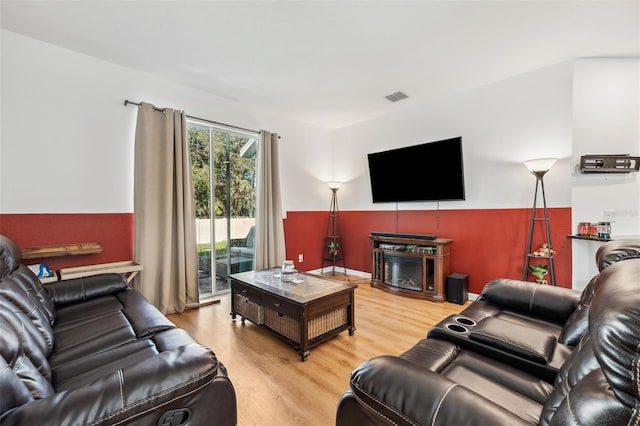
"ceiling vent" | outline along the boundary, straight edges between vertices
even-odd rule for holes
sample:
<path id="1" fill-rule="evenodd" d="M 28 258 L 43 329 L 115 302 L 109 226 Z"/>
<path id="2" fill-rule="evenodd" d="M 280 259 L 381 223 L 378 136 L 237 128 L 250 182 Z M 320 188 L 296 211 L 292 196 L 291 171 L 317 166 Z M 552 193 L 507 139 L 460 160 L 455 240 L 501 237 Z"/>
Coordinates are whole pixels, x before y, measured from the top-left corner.
<path id="1" fill-rule="evenodd" d="M 391 102 L 397 102 L 401 100 L 407 99 L 409 97 L 404 93 L 399 91 L 392 94 L 385 96 L 385 98 Z"/>

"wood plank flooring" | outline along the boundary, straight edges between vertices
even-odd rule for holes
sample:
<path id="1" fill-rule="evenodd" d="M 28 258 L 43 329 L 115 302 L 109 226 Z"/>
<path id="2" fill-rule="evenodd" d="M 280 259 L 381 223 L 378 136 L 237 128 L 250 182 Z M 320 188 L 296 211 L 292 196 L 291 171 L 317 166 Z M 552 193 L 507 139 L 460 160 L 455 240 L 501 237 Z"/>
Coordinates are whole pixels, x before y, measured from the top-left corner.
<path id="1" fill-rule="evenodd" d="M 347 331 L 314 348 L 306 361 L 302 362 L 297 352 L 289 345 L 270 332 L 247 321 L 243 326 L 239 318 L 233 322 L 230 317 L 230 295 L 223 295 L 221 302 L 167 317 L 178 326 L 185 329 L 202 344 L 211 348 L 226 367 L 236 392 L 238 403 L 238 425 L 243 426 L 290 426 L 311 425 L 326 426 L 335 424 L 335 412 L 339 398 L 348 387 L 351 371 L 362 362 L 377 355 L 388 354 L 398 355 L 426 336 L 428 329 L 445 317 L 460 311 L 464 306 L 447 303 L 437 303 L 398 296 L 370 287 L 368 279 L 350 277 L 350 281 L 359 285 L 355 292 L 355 322 L 357 329 L 353 336 L 349 336 Z"/>

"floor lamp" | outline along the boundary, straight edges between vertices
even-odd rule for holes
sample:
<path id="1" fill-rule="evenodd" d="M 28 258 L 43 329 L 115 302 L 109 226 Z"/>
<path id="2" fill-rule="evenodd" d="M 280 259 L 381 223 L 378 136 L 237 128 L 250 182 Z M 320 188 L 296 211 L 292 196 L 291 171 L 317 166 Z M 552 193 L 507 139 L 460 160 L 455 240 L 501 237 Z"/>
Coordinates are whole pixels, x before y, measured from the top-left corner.
<path id="1" fill-rule="evenodd" d="M 339 221 L 338 210 L 337 192 L 341 186 L 341 182 L 332 181 L 327 183 L 332 192 L 331 204 L 330 205 L 327 232 L 325 240 L 325 245 L 323 249 L 323 257 L 321 274 L 327 262 L 332 268 L 332 275 L 335 275 L 335 268 L 337 263 L 341 263 L 344 269 L 344 275 L 347 275 L 346 270 L 340 225 Z"/>
<path id="2" fill-rule="evenodd" d="M 536 178 L 536 183 L 528 239 L 527 247 L 525 255 L 525 264 L 523 274 L 523 280 L 527 280 L 531 258 L 541 258 L 548 259 L 551 285 L 555 285 L 555 273 L 548 213 L 543 178 L 557 160 L 556 158 L 542 158 L 525 161 L 524 164 Z M 533 235 L 536 222 L 541 220 L 544 221 L 545 226 L 547 249 L 548 247 L 548 255 L 537 255 L 532 253 L 532 249 Z M 542 196 L 544 217 L 536 217 L 537 198 L 539 186 L 540 187 Z"/>

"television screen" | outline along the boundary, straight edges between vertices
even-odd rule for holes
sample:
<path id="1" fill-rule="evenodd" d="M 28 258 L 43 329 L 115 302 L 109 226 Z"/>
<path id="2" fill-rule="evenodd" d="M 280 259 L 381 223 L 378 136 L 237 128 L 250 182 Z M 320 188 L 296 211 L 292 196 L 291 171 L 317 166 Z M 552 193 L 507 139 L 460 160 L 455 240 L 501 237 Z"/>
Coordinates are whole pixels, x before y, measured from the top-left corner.
<path id="1" fill-rule="evenodd" d="M 449 139 L 368 154 L 368 159 L 373 203 L 412 201 L 434 201 L 465 200 L 462 146 L 462 137 L 457 137 Z"/>

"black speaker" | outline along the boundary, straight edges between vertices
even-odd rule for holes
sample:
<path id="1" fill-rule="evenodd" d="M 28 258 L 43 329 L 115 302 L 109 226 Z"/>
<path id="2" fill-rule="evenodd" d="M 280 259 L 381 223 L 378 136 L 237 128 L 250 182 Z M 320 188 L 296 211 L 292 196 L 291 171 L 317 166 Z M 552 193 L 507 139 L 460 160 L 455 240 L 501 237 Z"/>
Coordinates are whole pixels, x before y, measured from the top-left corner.
<path id="1" fill-rule="evenodd" d="M 446 289 L 447 297 L 447 301 L 453 303 L 463 305 L 468 299 L 468 274 L 455 273 L 448 276 L 447 281 Z"/>

